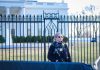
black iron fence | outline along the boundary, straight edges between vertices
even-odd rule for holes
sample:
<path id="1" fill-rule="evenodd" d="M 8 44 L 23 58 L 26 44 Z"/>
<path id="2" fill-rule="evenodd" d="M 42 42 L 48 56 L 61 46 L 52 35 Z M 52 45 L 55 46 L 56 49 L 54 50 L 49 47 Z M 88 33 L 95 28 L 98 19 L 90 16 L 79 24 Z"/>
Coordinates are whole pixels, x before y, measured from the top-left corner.
<path id="1" fill-rule="evenodd" d="M 53 35 L 57 32 L 59 32 L 63 34 L 64 36 L 64 43 L 68 44 L 68 45 L 72 59 L 73 62 L 80 62 L 89 64 L 93 64 L 96 59 L 100 56 L 100 20 L 100 16 L 80 16 L 82 15 L 76 16 L 71 16 L 59 15 L 57 12 L 56 14 L 54 13 L 48 14 L 50 13 L 47 13 L 43 15 L 34 15 L 36 16 L 29 15 L 25 16 L 19 15 L 7 15 L 9 16 L 4 15 L 0 15 L 0 60 L 9 60 L 18 61 L 16 60 L 25 61 L 48 61 L 47 57 L 48 49 L 53 40 Z"/>

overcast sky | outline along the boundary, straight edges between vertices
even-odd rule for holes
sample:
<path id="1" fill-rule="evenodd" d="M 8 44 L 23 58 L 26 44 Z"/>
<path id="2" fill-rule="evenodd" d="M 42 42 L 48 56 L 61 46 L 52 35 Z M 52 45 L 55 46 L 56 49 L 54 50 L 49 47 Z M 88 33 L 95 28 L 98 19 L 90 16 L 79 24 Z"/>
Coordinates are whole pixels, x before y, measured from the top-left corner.
<path id="1" fill-rule="evenodd" d="M 90 5 L 90 4 L 95 5 L 96 9 L 96 10 L 100 11 L 100 3 L 99 5 L 100 1 L 100 0 L 64 0 L 65 3 L 69 3 L 68 4 L 69 9 L 70 7 L 69 12 L 73 12 L 71 13 L 76 12 L 77 12 L 81 11 L 84 7 Z M 62 0 L 39 0 L 37 1 L 44 2 L 62 2 Z"/>

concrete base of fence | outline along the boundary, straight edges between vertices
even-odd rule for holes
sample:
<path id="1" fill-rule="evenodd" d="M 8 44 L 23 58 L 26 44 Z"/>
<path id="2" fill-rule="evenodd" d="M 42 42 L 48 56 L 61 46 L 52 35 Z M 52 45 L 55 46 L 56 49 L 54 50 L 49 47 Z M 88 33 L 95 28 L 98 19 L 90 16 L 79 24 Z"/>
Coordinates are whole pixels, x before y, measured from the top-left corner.
<path id="1" fill-rule="evenodd" d="M 92 70 L 92 67 L 89 65 L 81 63 L 67 62 L 37 62 L 27 61 L 29 62 L 25 61 L 0 61 L 0 70 Z"/>

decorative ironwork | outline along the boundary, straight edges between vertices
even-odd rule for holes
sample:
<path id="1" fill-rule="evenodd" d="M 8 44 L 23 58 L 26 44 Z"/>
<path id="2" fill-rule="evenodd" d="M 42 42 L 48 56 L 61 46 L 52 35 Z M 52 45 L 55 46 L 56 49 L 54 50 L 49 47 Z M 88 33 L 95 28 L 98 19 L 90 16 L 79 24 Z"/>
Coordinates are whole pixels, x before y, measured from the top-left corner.
<path id="1" fill-rule="evenodd" d="M 44 13 L 44 18 L 47 19 L 58 19 L 59 17 L 59 13 Z"/>

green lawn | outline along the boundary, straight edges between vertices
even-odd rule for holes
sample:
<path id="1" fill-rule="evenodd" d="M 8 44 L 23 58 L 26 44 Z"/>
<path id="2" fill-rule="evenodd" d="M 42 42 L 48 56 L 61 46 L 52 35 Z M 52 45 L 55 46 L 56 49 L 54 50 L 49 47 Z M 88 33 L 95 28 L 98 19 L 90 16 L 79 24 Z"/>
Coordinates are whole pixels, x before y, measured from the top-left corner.
<path id="1" fill-rule="evenodd" d="M 99 43 L 87 42 L 89 43 L 85 42 L 77 42 L 79 43 L 74 43 L 74 45 L 73 46 L 69 46 L 69 48 L 73 63 L 74 62 L 80 62 L 89 64 L 93 64 L 96 59 L 97 59 L 100 54 L 100 50 Z M 13 48 L 9 49 L 0 49 L 0 60 L 23 60 L 28 61 L 26 60 L 31 61 L 43 61 L 44 59 L 44 48 L 34 48 L 36 49 L 32 48 L 27 48 L 29 49 L 25 48 L 20 48 L 22 49 L 19 48 L 15 49 L 17 48 L 11 49 Z M 46 54 L 47 56 L 48 49 L 47 47 Z"/>
<path id="2" fill-rule="evenodd" d="M 77 62 L 81 62 L 89 64 L 93 64 L 100 54 L 100 50 L 99 43 L 93 42 L 78 42 L 80 43 L 75 43 L 74 46 L 70 47 L 69 46 L 72 58 L 73 61 Z"/>

